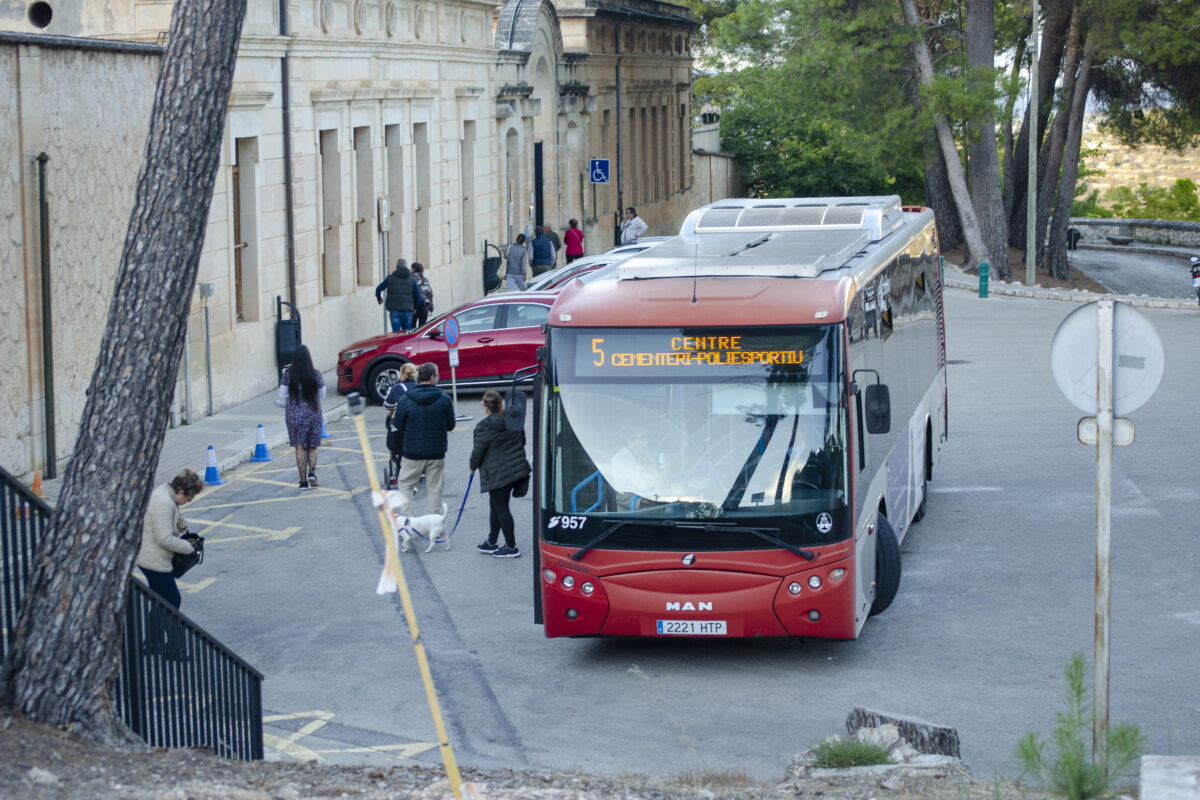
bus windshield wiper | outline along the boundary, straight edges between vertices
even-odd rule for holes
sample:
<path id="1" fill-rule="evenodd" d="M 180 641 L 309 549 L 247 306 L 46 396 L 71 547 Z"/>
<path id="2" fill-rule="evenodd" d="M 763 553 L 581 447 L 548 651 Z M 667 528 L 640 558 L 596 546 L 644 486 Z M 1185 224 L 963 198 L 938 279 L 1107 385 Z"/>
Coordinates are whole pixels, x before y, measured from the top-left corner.
<path id="1" fill-rule="evenodd" d="M 750 527 L 737 525 L 736 523 L 708 523 L 665 520 L 664 526 L 693 529 L 711 532 L 729 532 L 733 531 L 749 533 L 768 542 L 788 550 L 811 562 L 816 558 L 816 554 L 812 551 L 804 549 L 786 542 L 774 535 L 779 532 L 779 528 Z"/>
<path id="2" fill-rule="evenodd" d="M 571 555 L 572 560 L 578 561 L 591 549 L 617 531 L 626 526 L 636 522 L 632 520 L 620 520 L 615 522 L 604 530 L 597 536 Z M 636 524 L 646 524 L 641 520 L 637 520 Z"/>

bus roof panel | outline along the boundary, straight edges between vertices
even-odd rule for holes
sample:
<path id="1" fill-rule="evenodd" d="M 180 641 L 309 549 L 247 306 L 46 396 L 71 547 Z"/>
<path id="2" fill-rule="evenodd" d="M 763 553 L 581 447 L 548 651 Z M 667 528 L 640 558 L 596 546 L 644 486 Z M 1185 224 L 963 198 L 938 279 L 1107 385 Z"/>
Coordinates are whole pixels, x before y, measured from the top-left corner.
<path id="1" fill-rule="evenodd" d="M 870 235 L 861 229 L 812 228 L 773 232 L 761 230 L 738 230 L 704 235 L 676 237 L 628 259 L 616 269 L 620 280 L 677 277 L 719 277 L 742 276 L 775 277 L 815 277 L 825 271 L 840 269 L 870 244 Z"/>

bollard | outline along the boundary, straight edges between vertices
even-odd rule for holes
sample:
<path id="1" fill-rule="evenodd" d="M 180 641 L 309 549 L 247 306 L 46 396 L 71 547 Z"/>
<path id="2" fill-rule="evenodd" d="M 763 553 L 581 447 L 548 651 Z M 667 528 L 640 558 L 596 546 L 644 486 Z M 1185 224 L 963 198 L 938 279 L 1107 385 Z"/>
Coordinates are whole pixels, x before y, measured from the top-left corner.
<path id="1" fill-rule="evenodd" d="M 979 266 L 979 298 L 988 298 L 989 266 L 988 262 L 981 262 Z"/>

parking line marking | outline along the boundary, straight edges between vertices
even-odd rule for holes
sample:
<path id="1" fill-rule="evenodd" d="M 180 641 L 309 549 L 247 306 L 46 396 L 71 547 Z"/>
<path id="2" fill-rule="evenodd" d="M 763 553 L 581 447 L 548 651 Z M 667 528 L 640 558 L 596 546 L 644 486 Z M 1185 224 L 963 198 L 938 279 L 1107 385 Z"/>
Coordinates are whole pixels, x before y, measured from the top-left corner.
<path id="1" fill-rule="evenodd" d="M 303 718 L 313 718 L 327 720 L 333 719 L 335 715 L 333 712 L 314 710 L 315 711 L 298 712 L 287 714 L 282 714 L 263 716 L 263 722 L 273 722 Z"/>
<path id="2" fill-rule="evenodd" d="M 320 754 L 342 754 L 379 752 L 390 755 L 395 755 L 399 758 L 410 759 L 414 757 L 437 747 L 436 743 L 422 742 L 400 744 L 369 746 L 339 749 L 323 749 L 312 752 Z"/>
<path id="3" fill-rule="evenodd" d="M 177 586 L 181 592 L 189 594 L 195 594 L 200 592 L 207 588 L 216 582 L 217 578 L 207 577 L 195 583 L 185 583 L 177 578 Z"/>

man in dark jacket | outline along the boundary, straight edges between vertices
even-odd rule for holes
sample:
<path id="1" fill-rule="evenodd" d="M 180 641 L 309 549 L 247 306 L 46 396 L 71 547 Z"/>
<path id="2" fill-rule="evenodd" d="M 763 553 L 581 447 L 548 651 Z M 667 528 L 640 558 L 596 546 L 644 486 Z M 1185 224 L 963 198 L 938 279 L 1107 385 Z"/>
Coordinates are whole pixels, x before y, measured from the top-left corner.
<path id="1" fill-rule="evenodd" d="M 406 260 L 402 258 L 397 260 L 396 267 L 376 288 L 375 295 L 378 303 L 383 304 L 383 292 L 387 295 L 385 308 L 388 312 L 393 333 L 412 329 L 414 312 L 420 309 L 424 301 L 417 283 L 408 268 Z"/>
<path id="2" fill-rule="evenodd" d="M 549 271 L 553 268 L 556 258 L 555 247 L 544 235 L 544 231 L 539 227 L 535 227 L 534 238 L 531 243 L 532 254 L 531 259 L 532 275 L 537 276 Z"/>
<path id="3" fill-rule="evenodd" d="M 427 513 L 441 514 L 444 477 L 444 458 L 448 448 L 448 432 L 455 428 L 455 412 L 451 400 L 438 386 L 438 369 L 434 363 L 424 363 L 418 369 L 418 383 L 400 398 L 392 419 L 392 428 L 402 445 L 402 460 L 396 487 L 407 497 L 415 496 L 416 486 L 422 473 L 426 475 Z"/>

